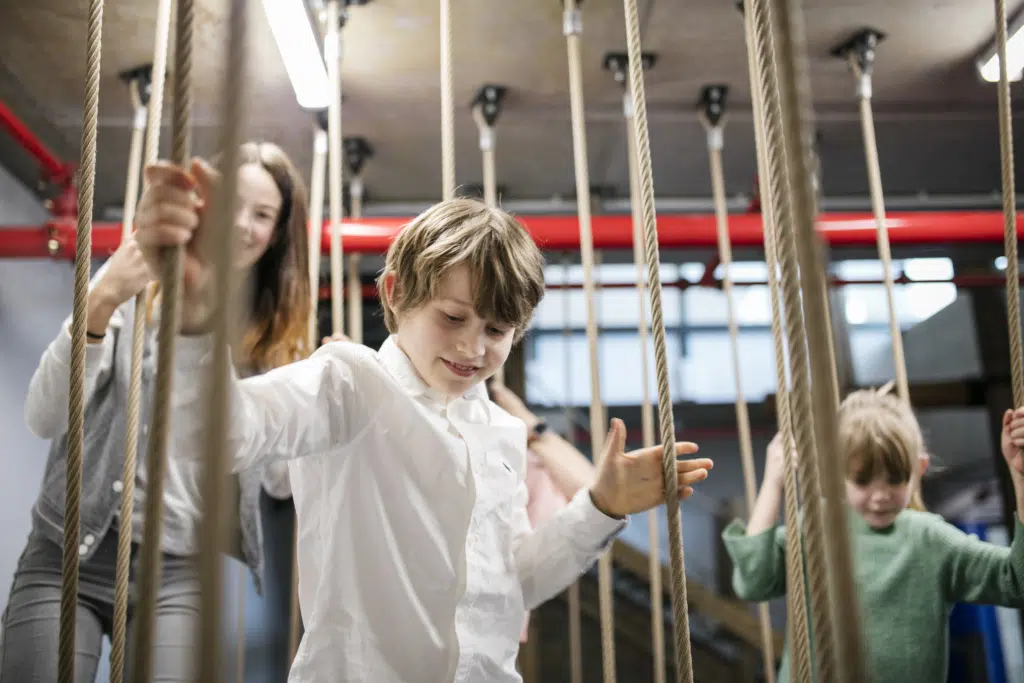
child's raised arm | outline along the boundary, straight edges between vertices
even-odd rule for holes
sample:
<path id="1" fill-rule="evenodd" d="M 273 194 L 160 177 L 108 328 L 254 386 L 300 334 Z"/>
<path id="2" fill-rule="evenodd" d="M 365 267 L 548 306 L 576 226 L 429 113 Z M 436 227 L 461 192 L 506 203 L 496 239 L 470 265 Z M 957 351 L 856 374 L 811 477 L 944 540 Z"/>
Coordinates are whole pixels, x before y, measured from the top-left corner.
<path id="1" fill-rule="evenodd" d="M 784 595 L 786 590 L 785 529 L 777 525 L 783 497 L 785 454 L 780 433 L 776 435 L 768 445 L 764 477 L 747 526 L 738 520 L 731 523 L 722 533 L 726 549 L 734 564 L 733 581 L 734 590 L 741 599 L 761 601 Z"/>

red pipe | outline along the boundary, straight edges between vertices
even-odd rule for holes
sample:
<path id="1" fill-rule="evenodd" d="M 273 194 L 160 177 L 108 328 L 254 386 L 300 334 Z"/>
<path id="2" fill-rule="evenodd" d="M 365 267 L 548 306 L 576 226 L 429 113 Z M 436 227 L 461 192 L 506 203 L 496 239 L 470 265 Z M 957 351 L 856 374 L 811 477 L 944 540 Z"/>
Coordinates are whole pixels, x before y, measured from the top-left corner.
<path id="1" fill-rule="evenodd" d="M 0 101 L 0 127 L 5 130 L 41 165 L 45 179 L 51 180 L 59 184 L 64 182 L 70 178 L 73 172 L 73 166 L 59 161 L 29 129 L 4 103 Z"/>
<path id="2" fill-rule="evenodd" d="M 975 289 L 1005 287 L 1006 280 L 1004 275 L 994 274 L 967 274 L 955 275 L 947 279 L 910 279 L 904 276 L 894 279 L 894 285 L 912 284 L 951 284 L 964 289 Z M 723 281 L 716 279 L 709 282 L 681 280 L 662 281 L 662 287 L 685 289 L 696 287 L 721 288 Z M 854 280 L 835 278 L 830 278 L 829 286 L 834 288 L 870 285 L 884 285 L 885 281 L 880 279 L 862 280 Z M 575 290 L 584 288 L 581 283 L 559 284 L 547 283 L 544 288 L 549 291 L 562 290 Z M 377 287 L 372 284 L 363 284 L 361 290 L 363 299 L 375 299 L 378 295 Z M 744 280 L 732 283 L 735 287 L 768 286 L 767 281 Z M 610 283 L 601 285 L 601 289 L 635 289 L 635 283 Z M 320 285 L 318 295 L 321 300 L 329 300 L 331 296 L 330 285 Z M 1024 285 L 1024 274 L 1019 280 Z"/>
<path id="3" fill-rule="evenodd" d="M 890 214 L 887 219 L 890 242 L 895 245 L 969 243 L 1001 243 L 1003 239 L 1003 214 L 997 211 L 952 211 L 948 212 L 907 212 Z M 43 257 L 70 258 L 74 251 L 76 225 L 72 220 L 56 219 L 46 225 L 11 227 L 0 232 L 0 257 Z M 714 215 L 664 214 L 659 217 L 659 241 L 662 248 L 713 248 L 717 246 Z M 346 252 L 379 253 L 385 252 L 393 236 L 410 218 L 374 218 L 359 222 L 345 221 L 343 225 L 343 242 Z M 870 214 L 822 214 L 818 223 L 821 234 L 831 246 L 875 246 L 875 222 Z M 574 250 L 579 248 L 578 223 L 576 216 L 538 216 L 519 217 L 540 246 L 548 250 Z M 602 249 L 628 249 L 632 247 L 631 217 L 627 215 L 593 216 L 594 245 Z M 733 245 L 737 247 L 757 247 L 762 245 L 761 216 L 753 214 L 735 214 L 730 217 L 730 229 Z M 99 257 L 107 256 L 120 244 L 121 228 L 120 223 L 95 223 L 93 230 L 93 254 Z M 329 230 L 326 222 L 321 242 L 324 253 L 329 253 Z M 1024 216 L 1018 216 L 1018 234 L 1024 226 Z M 35 249 L 26 253 L 26 244 L 36 244 Z M 52 236 L 50 248 L 41 248 Z"/>

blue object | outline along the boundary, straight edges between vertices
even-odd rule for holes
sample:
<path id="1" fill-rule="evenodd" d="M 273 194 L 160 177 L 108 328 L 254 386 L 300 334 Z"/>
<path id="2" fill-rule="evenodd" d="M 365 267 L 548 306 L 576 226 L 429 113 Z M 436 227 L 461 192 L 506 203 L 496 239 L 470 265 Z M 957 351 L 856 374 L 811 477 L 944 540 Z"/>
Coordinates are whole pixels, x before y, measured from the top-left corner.
<path id="1" fill-rule="evenodd" d="M 950 618 L 950 641 L 980 639 L 983 648 L 986 668 L 986 680 L 990 683 L 1006 683 L 1005 662 L 995 608 L 991 605 L 984 605 L 957 603 L 952 610 Z M 969 675 L 969 661 L 962 652 L 957 652 L 951 647 L 947 679 L 948 683 L 958 683 L 972 679 Z M 966 533 L 975 535 L 981 540 L 986 540 L 987 525 L 980 523 L 957 523 L 956 526 Z"/>

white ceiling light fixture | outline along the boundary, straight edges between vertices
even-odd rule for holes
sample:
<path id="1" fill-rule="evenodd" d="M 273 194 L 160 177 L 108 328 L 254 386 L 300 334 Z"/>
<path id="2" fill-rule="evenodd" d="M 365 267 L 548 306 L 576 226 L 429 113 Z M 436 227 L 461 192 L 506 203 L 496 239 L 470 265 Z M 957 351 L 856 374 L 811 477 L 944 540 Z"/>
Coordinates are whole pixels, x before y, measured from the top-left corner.
<path id="1" fill-rule="evenodd" d="M 326 67 L 318 45 L 310 18 L 303 0 L 263 0 L 264 11 L 300 107 L 310 110 L 320 110 L 328 107 L 331 95 Z"/>
<path id="2" fill-rule="evenodd" d="M 1007 73 L 1010 81 L 1021 81 L 1024 65 L 1024 14 L 1020 14 L 1014 21 L 1010 22 L 1007 28 Z M 992 44 L 977 62 L 977 68 L 982 79 L 988 82 L 999 83 L 999 56 L 994 39 Z"/>

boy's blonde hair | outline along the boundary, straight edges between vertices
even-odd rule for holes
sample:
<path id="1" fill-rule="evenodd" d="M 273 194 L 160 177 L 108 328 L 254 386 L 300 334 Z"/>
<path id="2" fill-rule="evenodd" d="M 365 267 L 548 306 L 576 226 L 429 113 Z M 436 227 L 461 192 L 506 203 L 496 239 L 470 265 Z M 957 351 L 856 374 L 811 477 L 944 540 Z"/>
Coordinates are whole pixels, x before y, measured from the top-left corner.
<path id="1" fill-rule="evenodd" d="M 859 390 L 852 393 L 840 404 L 838 426 L 838 447 L 845 478 L 864 485 L 881 475 L 893 483 L 905 484 L 913 481 L 920 465 L 920 459 L 924 453 L 924 439 L 918 422 L 909 405 L 896 396 L 875 390 Z M 924 510 L 919 484 L 912 491 L 910 508 Z"/>
<path id="2" fill-rule="evenodd" d="M 474 288 L 474 309 L 481 318 L 501 324 L 515 327 L 517 340 L 523 335 L 544 293 L 544 261 L 539 249 L 521 224 L 507 212 L 472 199 L 456 199 L 439 203 L 423 212 L 401 230 L 388 249 L 385 265 L 378 279 L 378 284 L 386 327 L 392 334 L 397 328 L 397 312 L 415 310 L 436 296 L 444 276 L 454 267 L 465 264 L 469 269 Z M 389 299 L 383 286 L 385 277 L 395 275 L 394 291 Z"/>

